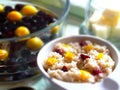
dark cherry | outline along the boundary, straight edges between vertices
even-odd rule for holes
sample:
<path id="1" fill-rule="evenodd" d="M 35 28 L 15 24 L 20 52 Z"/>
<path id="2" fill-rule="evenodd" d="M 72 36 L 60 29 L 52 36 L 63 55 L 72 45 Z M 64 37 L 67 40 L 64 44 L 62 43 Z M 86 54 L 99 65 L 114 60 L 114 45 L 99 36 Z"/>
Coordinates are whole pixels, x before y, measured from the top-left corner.
<path id="1" fill-rule="evenodd" d="M 15 10 L 20 11 L 23 7 L 25 5 L 21 4 L 16 4 L 15 6 Z"/>
<path id="2" fill-rule="evenodd" d="M 0 61 L 0 73 L 2 73 L 6 70 L 6 66 L 4 61 Z"/>
<path id="3" fill-rule="evenodd" d="M 17 63 L 22 64 L 24 64 L 28 61 L 24 58 L 22 57 L 18 59 L 17 58 Z"/>
<path id="4" fill-rule="evenodd" d="M 25 49 L 21 51 L 21 56 L 24 58 L 26 58 L 30 56 L 31 54 L 31 52 L 29 50 Z"/>
<path id="5" fill-rule="evenodd" d="M 13 10 L 15 10 L 10 6 L 5 6 L 4 10 L 7 16 L 8 12 L 9 12 Z"/>
<path id="6" fill-rule="evenodd" d="M 26 41 L 23 41 L 19 42 L 12 42 L 11 45 L 11 50 L 17 51 L 18 50 L 19 50 L 24 46 L 25 42 Z"/>
<path id="7" fill-rule="evenodd" d="M 37 58 L 36 54 L 31 54 L 27 59 L 28 61 L 32 61 L 36 60 L 36 56 Z"/>
<path id="8" fill-rule="evenodd" d="M 0 65 L 0 73 L 4 73 L 2 72 L 6 71 L 6 65 Z"/>
<path id="9" fill-rule="evenodd" d="M 2 37 L 5 38 L 9 38 L 14 36 L 14 30 L 15 30 L 17 26 L 16 27 L 16 23 L 11 22 L 7 21 L 1 26 Z"/>
<path id="10" fill-rule="evenodd" d="M 7 66 L 12 65 L 16 65 L 17 63 L 17 59 L 13 57 L 11 58 L 9 58 L 6 62 L 6 64 Z"/>
<path id="11" fill-rule="evenodd" d="M 10 53 L 9 51 L 10 55 L 9 56 L 10 58 L 15 57 L 16 58 L 20 56 L 20 51 L 23 47 L 25 43 L 26 42 L 22 41 L 20 42 L 11 42 L 10 45 Z"/>
<path id="12" fill-rule="evenodd" d="M 31 67 L 37 67 L 37 56 L 35 55 L 30 55 L 28 58 L 29 63 L 27 64 Z"/>
<path id="13" fill-rule="evenodd" d="M 17 71 L 22 71 L 22 72 L 28 69 L 28 64 L 26 63 L 20 63 L 18 69 L 17 67 Z"/>
<path id="14" fill-rule="evenodd" d="M 45 18 L 46 19 L 48 24 L 52 22 L 54 22 L 54 18 L 52 16 L 48 15 L 46 15 Z"/>
<path id="15" fill-rule="evenodd" d="M 0 61 L 0 65 L 4 65 L 6 63 L 4 61 Z"/>
<path id="16" fill-rule="evenodd" d="M 6 71 L 9 73 L 14 73 L 18 71 L 18 69 L 19 65 L 17 64 L 13 65 L 11 65 L 7 66 Z"/>
<path id="17" fill-rule="evenodd" d="M 40 17 L 44 17 L 46 15 L 45 12 L 41 11 L 38 11 L 36 15 Z"/>
<path id="18" fill-rule="evenodd" d="M 0 37 L 5 38 L 10 38 L 14 36 L 14 34 L 10 29 L 9 27 L 5 27 L 4 31 L 0 32 L 2 33 L 2 36 Z"/>
<path id="19" fill-rule="evenodd" d="M 29 62 L 29 66 L 32 67 L 37 67 L 37 60 L 36 60 Z"/>
<path id="20" fill-rule="evenodd" d="M 22 25 L 29 27 L 31 25 L 32 17 L 30 16 L 27 16 L 23 17 L 22 21 Z"/>
<path id="21" fill-rule="evenodd" d="M 9 58 L 6 63 L 6 67 L 7 65 L 6 71 L 10 73 L 17 72 L 18 70 L 19 65 L 20 67 L 19 63 L 18 63 L 16 58 L 12 57 L 13 58 Z"/>
<path id="22" fill-rule="evenodd" d="M 4 13 L 0 13 L 0 23 L 3 24 L 6 20 L 6 14 Z"/>

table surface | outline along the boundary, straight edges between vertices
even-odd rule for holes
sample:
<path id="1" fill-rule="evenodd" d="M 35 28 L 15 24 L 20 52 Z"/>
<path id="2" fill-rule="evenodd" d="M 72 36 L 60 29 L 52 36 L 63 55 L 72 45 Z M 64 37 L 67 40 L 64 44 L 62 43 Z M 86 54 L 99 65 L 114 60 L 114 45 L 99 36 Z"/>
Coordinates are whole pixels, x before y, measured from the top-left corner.
<path id="1" fill-rule="evenodd" d="M 8 90 L 9 88 L 21 86 L 28 86 L 32 87 L 36 90 L 61 90 L 61 89 L 51 83 L 45 78 L 41 75 L 36 78 L 29 78 L 29 79 L 17 82 L 5 84 L 4 83 L 2 84 L 1 82 L 0 86 L 0 90 Z M 72 15 L 74 14 L 69 14 L 65 24 L 65 26 L 63 30 L 64 32 L 63 31 L 62 36 L 78 35 L 79 35 L 79 30 L 80 26 L 84 20 L 84 19 L 78 16 Z M 117 81 L 118 85 L 119 85 L 117 89 L 113 89 L 116 90 L 119 90 L 120 84 L 120 78 L 119 80 L 120 73 L 117 73 L 114 79 Z M 107 89 L 104 90 L 113 90 L 111 89 L 110 89 L 112 86 L 110 82 L 109 84 L 109 80 L 107 85 Z M 118 72 L 120 71 L 119 69 Z M 108 87 L 110 87 L 109 89 Z"/>

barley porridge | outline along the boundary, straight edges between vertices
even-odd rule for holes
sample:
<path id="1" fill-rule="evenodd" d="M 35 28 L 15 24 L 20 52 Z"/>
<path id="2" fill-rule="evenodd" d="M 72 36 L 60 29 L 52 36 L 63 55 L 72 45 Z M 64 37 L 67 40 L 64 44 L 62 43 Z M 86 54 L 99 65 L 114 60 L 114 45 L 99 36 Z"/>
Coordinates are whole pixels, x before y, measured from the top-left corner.
<path id="1" fill-rule="evenodd" d="M 44 68 L 48 74 L 52 77 L 63 81 L 70 82 L 88 82 L 93 83 L 97 82 L 101 80 L 105 77 L 109 75 L 113 70 L 115 65 L 115 61 L 111 58 L 109 49 L 105 46 L 100 45 L 92 42 L 88 40 L 84 40 L 84 41 L 77 42 L 63 43 L 59 43 L 55 44 L 55 45 L 52 52 L 50 52 L 49 56 L 45 59 L 44 64 Z"/>

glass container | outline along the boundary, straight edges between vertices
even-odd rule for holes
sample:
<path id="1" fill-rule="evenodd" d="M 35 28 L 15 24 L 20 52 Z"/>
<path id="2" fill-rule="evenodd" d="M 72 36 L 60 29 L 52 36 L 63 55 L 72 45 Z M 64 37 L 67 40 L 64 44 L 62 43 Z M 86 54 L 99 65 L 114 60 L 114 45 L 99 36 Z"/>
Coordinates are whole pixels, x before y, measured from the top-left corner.
<path id="1" fill-rule="evenodd" d="M 80 34 L 84 34 L 93 35 L 106 39 L 111 42 L 120 50 L 120 41 L 119 43 L 120 37 L 120 11 L 119 0 L 89 0 L 87 6 L 87 8 L 85 10 L 85 19 L 83 23 L 80 27 Z"/>
<path id="2" fill-rule="evenodd" d="M 64 23 L 69 11 L 70 5 L 70 4 L 69 0 L 4 0 L 0 1 L 0 82 L 14 82 L 31 78 L 40 76 L 41 75 L 37 65 L 36 60 L 37 53 L 43 45 L 55 38 L 59 37 L 60 35 L 61 29 L 64 27 L 63 24 Z M 30 33 L 30 34 L 26 34 L 26 32 L 26 31 L 17 32 L 16 29 L 20 26 L 24 26 L 31 30 Z M 19 14 L 15 15 L 17 14 L 7 15 L 12 11 L 16 11 L 16 10 L 20 12 L 21 15 L 23 15 L 21 20 L 18 23 L 17 21 L 20 15 Z M 16 32 L 18 34 L 22 33 L 22 35 L 25 33 L 25 34 L 27 35 L 21 36 L 17 35 L 16 36 Z M 24 7 L 25 6 L 29 5 L 34 7 L 32 8 Z M 36 11 L 35 7 L 36 9 L 37 7 L 37 13 L 35 13 Z M 29 14 L 31 13 L 31 10 L 33 14 Z M 16 22 L 15 19 L 15 18 L 17 18 Z M 18 31 L 21 30 L 20 28 Z M 13 32 L 14 30 L 14 34 Z"/>

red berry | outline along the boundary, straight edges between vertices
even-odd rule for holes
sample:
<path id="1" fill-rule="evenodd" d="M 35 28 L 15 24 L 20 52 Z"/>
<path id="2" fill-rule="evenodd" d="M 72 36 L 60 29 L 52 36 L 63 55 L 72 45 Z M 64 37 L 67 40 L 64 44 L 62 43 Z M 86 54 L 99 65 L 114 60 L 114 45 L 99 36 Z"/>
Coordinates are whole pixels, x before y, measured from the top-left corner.
<path id="1" fill-rule="evenodd" d="M 83 46 L 87 45 L 87 42 L 86 41 L 82 41 L 78 44 L 81 46 Z"/>
<path id="2" fill-rule="evenodd" d="M 63 66 L 61 70 L 65 72 L 69 71 L 67 70 L 69 69 L 65 66 Z"/>
<path id="3" fill-rule="evenodd" d="M 84 60 L 88 58 L 89 58 L 91 57 L 85 54 L 81 54 L 80 57 L 80 59 L 81 57 L 83 61 Z"/>
<path id="4" fill-rule="evenodd" d="M 55 49 L 53 50 L 63 56 L 65 52 L 64 51 L 63 49 L 56 49 L 58 48 Z"/>
<path id="5" fill-rule="evenodd" d="M 100 75 L 98 74 L 102 73 L 101 69 L 97 67 L 92 71 L 93 76 L 94 75 Z"/>

